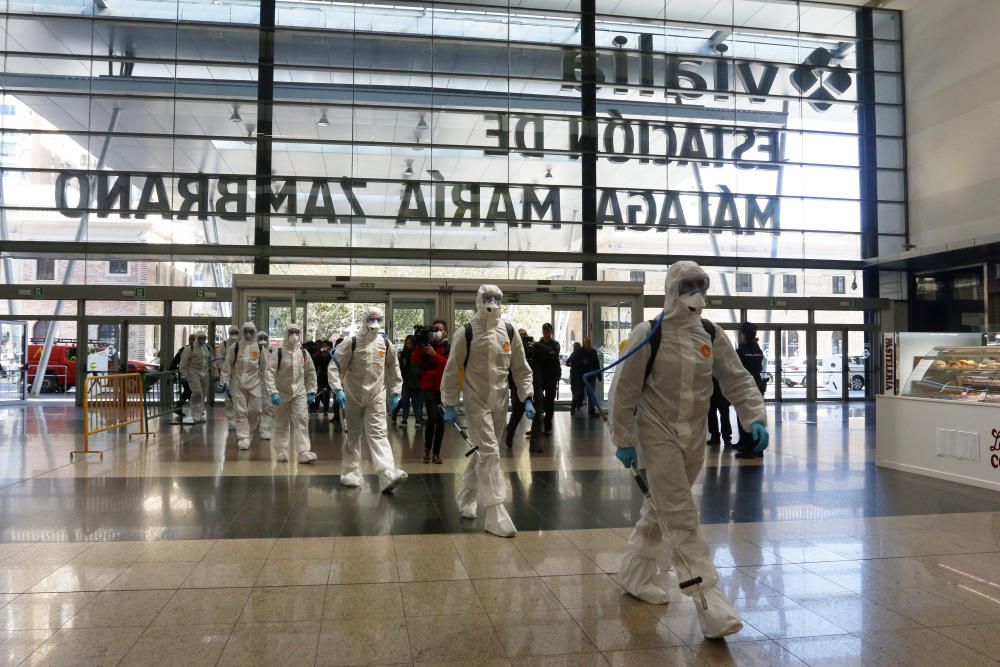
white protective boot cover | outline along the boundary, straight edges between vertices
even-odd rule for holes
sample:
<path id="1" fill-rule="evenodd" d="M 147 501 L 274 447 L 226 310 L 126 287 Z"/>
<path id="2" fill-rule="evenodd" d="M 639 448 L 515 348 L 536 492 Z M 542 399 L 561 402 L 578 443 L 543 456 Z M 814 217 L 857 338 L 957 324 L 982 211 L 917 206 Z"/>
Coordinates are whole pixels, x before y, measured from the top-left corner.
<path id="1" fill-rule="evenodd" d="M 347 474 L 342 474 L 340 480 L 340 484 L 347 487 L 358 487 L 361 485 L 362 479 L 361 473 L 357 471 L 353 471 Z"/>
<path id="2" fill-rule="evenodd" d="M 737 633 L 742 630 L 743 625 L 737 610 L 724 594 L 717 588 L 713 586 L 703 589 L 708 607 L 707 611 L 702 607 L 700 598 L 694 588 L 690 589 L 695 591 L 692 598 L 696 606 L 699 623 L 704 636 L 711 639 L 720 638 Z"/>
<path id="3" fill-rule="evenodd" d="M 504 505 L 501 503 L 486 508 L 485 521 L 485 531 L 501 537 L 514 537 L 517 532 L 515 527 Z"/>
<path id="4" fill-rule="evenodd" d="M 249 450 L 251 445 L 249 439 L 242 439 L 237 442 L 238 449 L 243 450 Z"/>
<path id="5" fill-rule="evenodd" d="M 614 578 L 629 594 L 649 604 L 664 605 L 669 602 L 669 592 L 662 587 L 662 579 L 660 569 L 655 558 L 645 558 L 633 553 L 626 553 L 617 573 Z"/>
<path id="6" fill-rule="evenodd" d="M 277 462 L 287 462 L 288 460 L 288 452 L 286 451 L 282 451 L 278 453 L 276 458 Z"/>
<path id="7" fill-rule="evenodd" d="M 298 454 L 298 462 L 302 464 L 307 464 L 315 462 L 319 458 L 314 452 L 310 451 L 300 451 Z"/>
<path id="8" fill-rule="evenodd" d="M 456 494 L 456 499 L 462 519 L 475 519 L 478 513 L 477 494 L 474 489 L 462 488 Z"/>
<path id="9" fill-rule="evenodd" d="M 379 476 L 379 484 L 380 492 L 387 493 L 392 491 L 406 480 L 409 475 L 404 471 L 396 469 L 397 470 L 384 470 Z"/>

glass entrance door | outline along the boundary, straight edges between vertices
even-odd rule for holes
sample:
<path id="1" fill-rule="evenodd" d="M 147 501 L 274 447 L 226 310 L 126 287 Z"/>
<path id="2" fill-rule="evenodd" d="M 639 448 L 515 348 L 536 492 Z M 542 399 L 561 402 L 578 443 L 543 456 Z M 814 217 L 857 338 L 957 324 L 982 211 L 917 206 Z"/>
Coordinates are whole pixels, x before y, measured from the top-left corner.
<path id="1" fill-rule="evenodd" d="M 0 404 L 6 404 L 20 402 L 26 400 L 27 384 L 26 364 L 27 358 L 27 322 L 7 321 L 0 321 Z"/>
<path id="2" fill-rule="evenodd" d="M 596 339 L 593 343 L 598 350 L 603 368 L 618 360 L 633 326 L 633 302 L 629 300 L 623 301 L 609 301 L 597 300 L 592 302 L 597 324 L 594 328 Z M 614 370 L 605 371 L 602 381 L 602 389 L 599 395 L 606 400 L 609 393 Z"/>
<path id="3" fill-rule="evenodd" d="M 573 352 L 575 345 L 582 345 L 586 330 L 586 309 L 582 306 L 577 308 L 558 306 L 552 312 L 553 335 L 560 345 L 560 361 L 562 373 L 556 399 L 563 401 L 572 401 L 572 391 L 570 379 L 570 369 L 565 362 Z"/>
<path id="4" fill-rule="evenodd" d="M 387 327 L 394 343 L 400 350 L 406 337 L 413 334 L 415 326 L 420 325 L 428 326 L 438 317 L 435 299 L 429 297 L 424 299 L 401 299 L 391 298 L 391 314 L 388 315 Z"/>

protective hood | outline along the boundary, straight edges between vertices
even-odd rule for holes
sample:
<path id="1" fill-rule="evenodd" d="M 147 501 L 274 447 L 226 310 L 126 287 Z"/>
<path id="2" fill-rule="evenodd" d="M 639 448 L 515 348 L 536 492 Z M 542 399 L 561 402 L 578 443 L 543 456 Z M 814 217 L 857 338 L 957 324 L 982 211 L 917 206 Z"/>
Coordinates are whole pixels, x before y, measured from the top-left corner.
<path id="1" fill-rule="evenodd" d="M 286 349 L 296 349 L 300 347 L 301 341 L 301 328 L 296 324 L 289 324 L 286 328 L 284 340 L 282 344 Z"/>
<path id="2" fill-rule="evenodd" d="M 262 331 L 257 334 L 257 339 L 258 343 L 262 343 L 266 345 L 269 344 L 269 335 L 265 332 Z"/>
<path id="3" fill-rule="evenodd" d="M 229 329 L 229 338 L 232 339 L 238 338 L 240 334 L 240 331 L 235 326 L 231 326 Z"/>
<path id="4" fill-rule="evenodd" d="M 702 310 L 705 306 L 705 297 L 709 284 L 709 277 L 696 262 L 688 261 L 679 261 L 670 266 L 665 281 L 664 319 L 700 318 Z M 682 292 L 682 283 L 687 288 Z"/>
<path id="5" fill-rule="evenodd" d="M 195 333 L 196 343 L 204 345 L 207 345 L 207 333 L 204 331 L 199 331 Z"/>
<path id="6" fill-rule="evenodd" d="M 245 322 L 242 327 L 242 331 L 244 339 L 249 342 L 253 342 L 256 337 L 256 328 L 254 322 Z"/>
<path id="7" fill-rule="evenodd" d="M 370 340 L 379 334 L 384 325 L 384 316 L 382 310 L 377 307 L 372 307 L 367 310 L 362 321 L 361 330 L 366 339 Z M 379 321 L 377 327 L 370 323 L 373 318 Z"/>
<path id="8" fill-rule="evenodd" d="M 502 298 L 503 294 L 498 286 L 485 284 L 479 287 L 476 298 L 476 306 L 477 316 L 484 321 L 494 323 L 499 321 Z M 490 302 L 495 300 L 495 304 Z"/>

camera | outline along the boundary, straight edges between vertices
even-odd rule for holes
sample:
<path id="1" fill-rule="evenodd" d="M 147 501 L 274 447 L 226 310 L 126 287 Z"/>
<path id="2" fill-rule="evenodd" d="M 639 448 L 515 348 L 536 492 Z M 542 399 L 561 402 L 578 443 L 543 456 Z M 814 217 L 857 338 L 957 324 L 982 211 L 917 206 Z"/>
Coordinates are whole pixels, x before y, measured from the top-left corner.
<path id="1" fill-rule="evenodd" d="M 422 347 L 430 344 L 433 332 L 433 328 L 420 324 L 414 326 L 414 345 Z"/>

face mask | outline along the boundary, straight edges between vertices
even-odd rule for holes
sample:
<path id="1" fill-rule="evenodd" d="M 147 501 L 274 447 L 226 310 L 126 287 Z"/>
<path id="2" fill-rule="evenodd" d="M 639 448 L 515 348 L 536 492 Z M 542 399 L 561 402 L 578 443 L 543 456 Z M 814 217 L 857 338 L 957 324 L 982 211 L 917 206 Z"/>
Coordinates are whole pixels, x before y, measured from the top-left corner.
<path id="1" fill-rule="evenodd" d="M 367 322 L 368 330 L 372 332 L 378 332 L 381 328 L 382 323 L 381 320 L 370 320 Z"/>
<path id="2" fill-rule="evenodd" d="M 287 339 L 290 344 L 294 346 L 299 344 L 300 338 L 298 334 L 289 334 Z"/>
<path id="3" fill-rule="evenodd" d="M 197 341 L 199 345 L 203 345 L 207 344 L 207 338 L 198 338 Z"/>
<path id="4" fill-rule="evenodd" d="M 493 315 L 498 313 L 500 308 L 500 301 L 495 298 L 490 298 L 485 301 L 484 305 L 485 311 L 488 315 Z"/>
<path id="5" fill-rule="evenodd" d="M 680 303 L 688 309 L 688 312 L 700 315 L 706 304 L 705 298 L 704 294 L 698 291 L 684 295 L 679 298 Z"/>
<path id="6" fill-rule="evenodd" d="M 251 342 L 253 341 L 254 337 L 254 336 L 253 332 L 244 332 L 243 336 L 246 341 Z"/>
<path id="7" fill-rule="evenodd" d="M 443 338 L 444 335 L 442 331 L 434 331 L 431 336 L 431 340 L 435 342 L 440 342 Z"/>
<path id="8" fill-rule="evenodd" d="M 237 331 L 230 331 L 230 338 L 236 338 L 239 336 L 239 332 Z"/>

